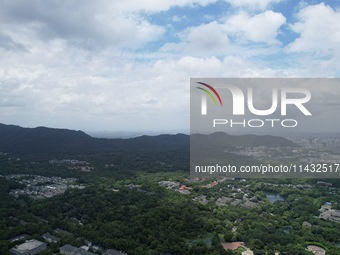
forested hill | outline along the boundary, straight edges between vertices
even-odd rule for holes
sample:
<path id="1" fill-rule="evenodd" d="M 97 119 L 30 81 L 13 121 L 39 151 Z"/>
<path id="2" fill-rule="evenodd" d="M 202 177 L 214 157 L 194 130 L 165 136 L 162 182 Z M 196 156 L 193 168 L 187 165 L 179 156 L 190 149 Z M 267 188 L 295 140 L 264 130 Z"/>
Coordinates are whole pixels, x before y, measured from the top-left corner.
<path id="1" fill-rule="evenodd" d="M 125 139 L 112 139 L 94 138 L 81 131 L 77 131 L 64 129 L 56 129 L 43 127 L 31 128 L 23 128 L 18 126 L 10 125 L 0 124 L 0 152 L 8 152 L 20 154 L 77 154 L 92 153 L 111 152 L 118 151 L 122 153 L 126 152 L 131 153 L 139 151 L 144 153 L 161 152 L 165 153 L 168 151 L 180 153 L 185 152 L 189 153 L 190 136 L 182 134 L 170 135 L 147 136 Z M 229 147 L 238 146 L 294 146 L 294 144 L 285 138 L 270 136 L 257 136 L 253 135 L 233 136 L 223 133 L 217 133 L 210 135 L 203 135 L 198 139 L 204 143 L 205 139 L 212 139 L 221 144 L 222 143 Z"/>
<path id="2" fill-rule="evenodd" d="M 0 124 L 0 151 L 4 152 L 25 153 L 35 153 L 44 152 L 49 153 L 61 150 L 70 152 L 84 148 L 88 148 L 92 147 L 95 141 L 94 139 L 83 132 L 63 129 L 55 129 L 42 127 L 32 128 L 24 128 L 17 126 Z"/>
<path id="3" fill-rule="evenodd" d="M 188 149 L 189 145 L 189 136 L 181 134 L 173 135 L 145 136 L 127 139 L 105 139 L 92 137 L 81 131 L 77 131 L 65 129 L 58 129 L 42 127 L 32 128 L 24 128 L 17 126 L 0 124 L 0 152 L 8 152 L 22 154 L 34 154 L 39 153 L 46 154 L 50 153 L 59 154 L 63 154 L 67 153 L 71 154 L 94 153 L 107 152 L 119 150 L 120 152 L 124 151 L 143 150 L 153 151 L 181 149 Z"/>

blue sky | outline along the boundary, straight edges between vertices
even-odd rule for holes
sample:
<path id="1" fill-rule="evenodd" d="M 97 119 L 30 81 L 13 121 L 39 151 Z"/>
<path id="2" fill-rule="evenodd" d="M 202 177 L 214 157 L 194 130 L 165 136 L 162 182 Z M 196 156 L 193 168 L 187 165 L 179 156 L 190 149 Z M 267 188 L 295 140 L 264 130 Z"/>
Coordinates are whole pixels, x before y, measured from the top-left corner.
<path id="1" fill-rule="evenodd" d="M 100 1 L 80 0 L 69 1 L 19 0 L 0 0 L 0 122 L 30 127 L 43 126 L 78 129 L 89 131 L 106 130 L 113 131 L 166 132 L 189 131 L 189 82 L 191 77 L 339 77 L 340 37 L 340 1 L 254 0 L 154 0 Z"/>

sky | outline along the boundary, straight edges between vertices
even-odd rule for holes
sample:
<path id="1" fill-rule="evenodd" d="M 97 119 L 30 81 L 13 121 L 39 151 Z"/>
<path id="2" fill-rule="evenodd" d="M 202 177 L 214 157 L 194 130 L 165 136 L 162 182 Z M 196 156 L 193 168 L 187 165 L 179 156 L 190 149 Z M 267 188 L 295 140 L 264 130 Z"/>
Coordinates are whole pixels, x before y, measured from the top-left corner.
<path id="1" fill-rule="evenodd" d="M 32 127 L 42 126 L 90 131 L 184 132 L 189 130 L 190 96 L 190 78 L 196 77 L 264 77 L 287 78 L 300 77 L 317 78 L 340 77 L 340 1 L 254 0 L 127 0 L 123 1 L 85 0 L 0 0 L 0 123 Z"/>

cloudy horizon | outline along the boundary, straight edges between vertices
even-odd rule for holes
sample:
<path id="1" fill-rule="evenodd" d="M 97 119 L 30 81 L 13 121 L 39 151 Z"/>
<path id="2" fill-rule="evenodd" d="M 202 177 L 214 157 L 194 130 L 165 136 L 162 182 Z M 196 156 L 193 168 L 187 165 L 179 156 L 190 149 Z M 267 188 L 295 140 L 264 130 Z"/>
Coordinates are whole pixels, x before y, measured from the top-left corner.
<path id="1" fill-rule="evenodd" d="M 1 123 L 32 127 L 42 126 L 90 131 L 127 131 L 132 132 L 189 131 L 190 77 L 281 77 L 285 78 L 300 77 L 320 78 L 339 77 L 340 35 L 340 4 L 332 1 L 254 0 L 169 0 L 88 1 L 1 0 L 0 17 L 0 79 L 1 95 L 0 99 Z"/>

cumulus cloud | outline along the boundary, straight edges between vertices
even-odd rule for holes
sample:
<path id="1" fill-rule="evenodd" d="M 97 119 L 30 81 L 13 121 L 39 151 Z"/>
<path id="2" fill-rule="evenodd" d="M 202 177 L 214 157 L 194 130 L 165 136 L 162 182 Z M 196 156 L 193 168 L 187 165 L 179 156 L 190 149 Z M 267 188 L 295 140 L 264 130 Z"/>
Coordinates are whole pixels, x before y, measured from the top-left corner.
<path id="1" fill-rule="evenodd" d="M 286 18 L 280 13 L 275 12 L 271 11 L 265 11 L 265 12 L 258 14 L 254 16 L 250 16 L 246 13 L 242 12 L 231 17 L 226 20 L 225 25 L 225 30 L 229 33 L 241 39 L 256 42 L 261 42 L 271 44 L 278 42 L 276 38 L 279 32 L 280 27 L 286 22 Z"/>
<path id="2" fill-rule="evenodd" d="M 244 12 L 239 13 L 227 18 L 226 21 L 214 21 L 206 24 L 202 24 L 197 26 L 188 28 L 183 32 L 179 34 L 181 41 L 178 43 L 168 43 L 162 47 L 162 51 L 172 51 L 179 52 L 196 56 L 207 56 L 211 55 L 220 56 L 224 56 L 229 53 L 230 54 L 237 51 L 244 50 L 237 44 L 250 42 L 261 43 L 268 45 L 273 45 L 278 44 L 277 36 L 280 31 L 281 26 L 286 23 L 286 18 L 280 13 L 269 11 L 265 11 L 265 12 L 252 16 Z M 231 43 L 230 37 L 233 39 Z"/>
<path id="3" fill-rule="evenodd" d="M 187 29 L 179 35 L 181 39 L 181 43 L 168 43 L 162 47 L 162 51 L 172 51 L 183 52 L 187 54 L 199 55 L 203 56 L 212 55 L 218 55 L 226 51 L 229 42 L 227 34 L 224 30 L 222 25 L 215 21 L 214 21 L 207 24 L 203 24 L 195 27 L 191 27 Z"/>
<path id="4" fill-rule="evenodd" d="M 131 46 L 136 47 L 145 42 L 153 41 L 163 34 L 164 30 L 162 27 L 152 24 L 144 18 L 136 13 L 126 12 L 122 7 L 118 8 L 116 2 L 98 1 L 94 2 L 90 1 L 84 1 L 78 5 L 71 1 L 49 1 L 49 2 L 38 0 L 30 2 L 15 1 L 5 1 L 0 11 L 2 22 L 7 25 L 2 32 L 11 38 L 11 39 L 20 43 L 16 30 L 19 28 L 21 30 L 25 29 L 27 34 L 43 41 L 57 39 L 64 39 L 79 46 L 83 46 L 89 48 L 98 48 L 110 46 Z"/>
<path id="5" fill-rule="evenodd" d="M 291 30 L 296 33 L 297 37 L 289 44 L 285 47 L 286 53 L 296 56 L 295 61 L 299 66 L 302 72 L 303 70 L 308 71 L 308 76 L 313 77 L 339 77 L 340 51 L 340 11 L 322 3 L 314 5 L 304 5 L 301 7 L 296 15 L 296 22 L 290 24 Z"/>
<path id="6" fill-rule="evenodd" d="M 340 49 L 340 11 L 332 9 L 331 7 L 323 3 L 316 5 L 306 6 L 300 10 L 297 16 L 298 21 L 290 26 L 292 30 L 300 36 L 297 39 L 289 45 L 288 50 L 292 52 L 311 52 L 322 55 L 337 54 L 339 57 Z"/>
<path id="7" fill-rule="evenodd" d="M 37 0 L 31 1 L 3 0 L 0 12 L 0 83 L 0 122 L 30 126 L 40 125 L 90 130 L 155 130 L 186 129 L 189 125 L 189 77 L 286 77 L 307 76 L 312 73 L 324 75 L 323 69 L 334 74 L 337 69 L 333 61 L 315 63 L 319 70 L 304 66 L 297 61 L 292 61 L 296 66 L 280 66 L 272 64 L 274 54 L 279 60 L 285 52 L 278 40 L 278 35 L 286 20 L 279 12 L 261 10 L 256 12 L 235 8 L 220 19 L 193 23 L 192 17 L 205 15 L 204 6 L 218 2 L 214 0 L 199 0 L 153 1 L 149 0 L 109 1 L 51 1 Z M 306 46 L 299 46 L 306 36 L 312 14 L 303 14 L 302 10 L 297 23 L 292 26 L 295 32 L 301 35 L 291 46 L 290 52 L 301 52 Z M 325 5 L 320 5 L 320 10 L 336 19 L 338 12 Z M 149 17 L 155 14 L 161 14 L 167 12 L 165 23 L 176 22 L 168 25 Z M 326 36 L 328 48 L 335 49 L 337 40 L 331 37 L 329 32 Z M 174 7 L 181 8 L 180 16 L 176 17 L 170 9 Z M 319 20 L 323 25 L 320 29 L 324 31 L 331 21 Z M 262 5 L 267 7 L 276 1 L 264 1 Z M 334 32 L 338 30 L 334 22 L 330 28 Z M 317 48 L 318 38 L 312 38 Z M 219 2 L 227 8 L 227 4 Z"/>
<path id="8" fill-rule="evenodd" d="M 128 11 L 141 11 L 139 10 L 150 12 L 156 12 L 169 10 L 171 8 L 177 6 L 177 7 L 192 6 L 206 6 L 209 4 L 217 2 L 219 0 L 171 0 L 173 1 L 165 0 L 156 0 L 158 1 L 150 0 L 128 0 L 130 1 L 125 1 L 118 4 L 117 5 L 120 9 Z"/>
<path id="9" fill-rule="evenodd" d="M 189 29 L 186 40 L 187 39 L 191 44 L 196 44 L 199 49 L 206 50 L 208 49 L 221 47 L 225 46 L 228 42 L 227 34 L 222 29 L 221 25 L 214 21 L 214 22 Z"/>

